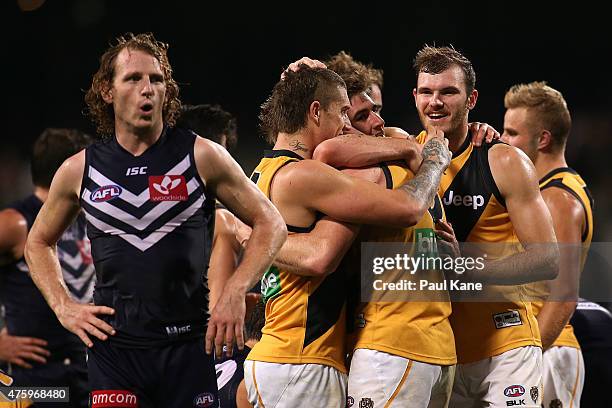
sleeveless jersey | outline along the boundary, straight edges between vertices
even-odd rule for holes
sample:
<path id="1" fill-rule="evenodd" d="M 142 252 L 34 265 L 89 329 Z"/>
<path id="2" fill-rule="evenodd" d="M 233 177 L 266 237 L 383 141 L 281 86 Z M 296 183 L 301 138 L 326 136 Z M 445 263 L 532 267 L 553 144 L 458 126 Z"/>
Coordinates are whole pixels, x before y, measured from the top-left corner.
<path id="1" fill-rule="evenodd" d="M 42 338 L 48 341 L 48 347 L 52 353 L 59 348 L 67 346 L 83 347 L 82 343 L 78 338 L 63 327 L 30 277 L 29 270 L 24 258 L 0 268 L 0 301 L 4 304 L 6 325 L 10 334 L 20 336 L 28 336 Z M 63 234 L 57 244 L 57 252 L 64 280 L 73 298 L 82 303 L 87 303 L 91 301 L 95 279 L 95 273 L 91 257 L 89 241 L 86 236 L 86 225 L 84 217 L 81 213 L 73 223 Z M 34 194 L 9 206 L 20 213 L 26 221 L 28 231 L 30 230 L 43 204 Z"/>
<path id="2" fill-rule="evenodd" d="M 345 278 L 342 272 L 338 270 L 326 277 L 305 277 L 293 274 L 273 266 L 262 277 L 262 293 L 265 303 L 265 324 L 262 330 L 262 338 L 254 347 L 247 359 L 275 363 L 306 364 L 319 364 L 331 366 L 346 374 L 344 341 L 346 329 L 345 314 Z M 264 157 L 256 168 L 251 178 L 269 199 L 270 189 L 274 175 L 285 165 L 302 159 L 299 155 L 287 150 L 266 151 Z M 303 228 L 288 226 L 289 231 L 309 230 L 311 228 Z"/>
<path id="3" fill-rule="evenodd" d="M 118 332 L 109 339 L 116 344 L 131 347 L 149 347 L 179 340 L 203 336 L 208 316 L 208 291 L 206 280 L 214 223 L 215 198 L 209 195 L 197 171 L 194 156 L 195 133 L 181 129 L 164 128 L 159 140 L 138 157 L 122 148 L 115 138 L 96 143 L 86 149 L 86 160 L 80 198 L 88 223 L 88 230 L 97 276 L 94 300 L 97 305 L 106 305 L 115 309 L 115 315 L 103 317 Z"/>
<path id="4" fill-rule="evenodd" d="M 607 309 L 596 303 L 580 298 L 575 311 L 570 321 L 583 352 L 594 352 L 598 350 L 612 350 L 612 313 Z"/>
<path id="5" fill-rule="evenodd" d="M 449 167 L 442 177 L 439 192 L 445 208 L 447 219 L 452 223 L 458 242 L 494 243 L 500 247 L 487 247 L 499 252 L 487 253 L 489 260 L 505 256 L 520 250 L 520 244 L 512 226 L 505 204 L 492 176 L 488 156 L 489 149 L 498 142 L 477 147 L 473 146 L 469 135 L 462 146 L 454 153 Z M 526 298 L 524 286 L 518 285 L 488 288 L 503 295 L 507 302 L 453 302 L 453 312 L 450 319 L 455 335 L 458 363 L 468 363 L 498 355 L 515 348 L 526 346 L 541 346 L 540 334 L 531 304 Z M 423 144 L 426 134 L 425 130 L 418 135 L 417 140 Z"/>
<path id="6" fill-rule="evenodd" d="M 215 361 L 215 368 L 217 379 L 217 384 L 219 392 L 219 408 L 236 408 L 236 394 L 239 384 L 244 378 L 244 369 L 243 364 L 251 349 L 245 345 L 243 350 L 235 349 L 232 357 L 225 356 Z"/>
<path id="7" fill-rule="evenodd" d="M 352 349 L 362 348 L 376 350 L 422 362 L 439 365 L 451 365 L 456 363 L 455 343 L 451 326 L 448 318 L 451 313 L 451 305 L 448 293 L 444 292 L 441 298 L 422 301 L 412 301 L 405 299 L 388 302 L 378 301 L 360 304 L 355 314 L 355 332 L 351 337 Z M 433 205 L 417 224 L 408 228 L 392 228 L 364 225 L 351 251 L 352 256 L 346 256 L 342 266 L 351 268 L 351 279 L 359 280 L 361 242 L 398 242 L 411 244 L 419 248 L 419 241 L 428 240 L 436 246 L 436 239 L 434 228 L 437 221 L 445 218 L 441 200 L 436 196 Z M 382 165 L 387 181 L 387 188 L 397 188 L 415 175 L 407 169 L 396 165 Z M 444 278 L 443 271 L 418 271 L 419 279 L 426 279 L 430 282 L 442 282 Z"/>
<path id="8" fill-rule="evenodd" d="M 592 212 L 593 204 L 593 199 L 584 181 L 576 171 L 570 168 L 559 168 L 550 172 L 540 180 L 540 189 L 543 190 L 554 187 L 563 189 L 568 192 L 578 200 L 584 209 L 586 227 L 582 237 L 582 250 L 580 262 L 580 268 L 583 269 L 586 260 L 593 233 L 593 216 Z M 558 338 L 554 341 L 553 346 L 566 346 L 576 348 L 580 348 L 578 341 L 574 333 L 572 326 L 568 323 L 563 329 Z M 532 287 L 541 297 L 546 297 L 548 293 L 547 287 L 536 283 Z M 533 302 L 534 312 L 537 316 L 545 303 L 540 301 Z"/>

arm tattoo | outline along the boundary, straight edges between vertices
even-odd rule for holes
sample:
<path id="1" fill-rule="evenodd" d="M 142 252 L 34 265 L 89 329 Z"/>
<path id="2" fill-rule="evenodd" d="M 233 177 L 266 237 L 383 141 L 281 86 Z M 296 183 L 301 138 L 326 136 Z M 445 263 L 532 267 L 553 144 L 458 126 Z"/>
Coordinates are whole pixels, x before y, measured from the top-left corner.
<path id="1" fill-rule="evenodd" d="M 422 151 L 423 161 L 415 177 L 405 184 L 400 187 L 403 190 L 411 197 L 419 202 L 423 203 L 427 207 L 431 204 L 438 190 L 442 173 L 446 168 L 450 161 L 450 153 L 445 145 L 440 140 L 432 139 L 426 143 Z"/>
<path id="2" fill-rule="evenodd" d="M 307 147 L 298 140 L 294 140 L 289 143 L 292 148 L 293 151 L 301 151 L 308 152 L 309 150 Z"/>

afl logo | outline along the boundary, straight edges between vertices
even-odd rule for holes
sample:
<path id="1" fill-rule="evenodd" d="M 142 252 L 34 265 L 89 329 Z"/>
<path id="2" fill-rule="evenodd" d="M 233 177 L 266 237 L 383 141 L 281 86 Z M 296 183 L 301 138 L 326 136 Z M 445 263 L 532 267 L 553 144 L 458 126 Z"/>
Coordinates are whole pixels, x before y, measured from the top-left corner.
<path id="1" fill-rule="evenodd" d="M 120 186 L 114 185 L 105 185 L 107 186 L 102 186 L 98 188 L 92 192 L 90 197 L 91 201 L 96 202 L 101 202 L 108 201 L 117 197 L 121 194 L 122 190 Z"/>
<path id="2" fill-rule="evenodd" d="M 215 398 L 212 393 L 202 393 L 197 396 L 194 400 L 194 407 L 201 408 L 205 408 L 212 407 L 214 402 Z"/>
<path id="3" fill-rule="evenodd" d="M 510 398 L 522 396 L 525 392 L 525 388 L 523 386 L 519 385 L 511 385 L 504 390 L 504 395 L 507 397 L 512 397 Z"/>

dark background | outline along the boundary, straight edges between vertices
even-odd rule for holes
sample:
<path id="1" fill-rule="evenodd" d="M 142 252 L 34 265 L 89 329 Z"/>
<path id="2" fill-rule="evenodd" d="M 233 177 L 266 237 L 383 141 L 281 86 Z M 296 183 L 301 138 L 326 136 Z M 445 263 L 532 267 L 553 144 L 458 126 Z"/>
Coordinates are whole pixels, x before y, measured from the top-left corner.
<path id="1" fill-rule="evenodd" d="M 152 31 L 158 39 L 170 43 L 170 57 L 184 103 L 218 103 L 238 117 L 239 145 L 233 154 L 248 174 L 255 166 L 265 145 L 257 130 L 258 109 L 286 65 L 304 55 L 322 59 L 341 50 L 349 52 L 357 59 L 383 69 L 385 77 L 383 115 L 389 125 L 400 126 L 414 134 L 420 130 L 411 92 L 416 80 L 411 66 L 414 55 L 423 44 L 453 45 L 471 59 L 475 67 L 480 98 L 469 119 L 488 122 L 501 131 L 503 123 L 503 95 L 513 83 L 546 80 L 566 96 L 574 122 L 568 153 L 569 164 L 580 172 L 590 185 L 596 200 L 596 241 L 610 241 L 612 236 L 610 206 L 611 196 L 606 177 L 611 167 L 609 157 L 612 129 L 612 91 L 609 60 L 611 51 L 610 20 L 593 4 L 579 2 L 566 6 L 559 2 L 547 3 L 490 2 L 482 6 L 466 2 L 389 3 L 379 2 L 287 2 L 276 5 L 228 1 L 214 3 L 169 1 L 160 3 L 94 0 L 36 1 L 3 1 L 3 46 L 4 134 L 0 141 L 0 206 L 28 192 L 30 188 L 27 162 L 32 142 L 45 127 L 76 127 L 93 134 L 94 128 L 83 114 L 83 96 L 98 65 L 98 58 L 114 38 L 122 33 Z M 22 9 L 39 5 L 33 12 Z"/>

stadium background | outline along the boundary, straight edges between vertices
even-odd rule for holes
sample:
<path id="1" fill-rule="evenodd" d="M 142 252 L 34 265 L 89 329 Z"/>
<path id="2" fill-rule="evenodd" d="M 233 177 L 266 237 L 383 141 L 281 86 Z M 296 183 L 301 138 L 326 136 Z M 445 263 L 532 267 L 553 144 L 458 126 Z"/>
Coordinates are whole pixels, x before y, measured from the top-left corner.
<path id="1" fill-rule="evenodd" d="M 384 117 L 388 125 L 400 126 L 414 134 L 420 129 L 411 93 L 416 80 L 411 65 L 415 53 L 424 44 L 453 45 L 471 59 L 477 72 L 478 104 L 469 119 L 487 122 L 502 130 L 504 93 L 513 83 L 544 80 L 562 92 L 568 101 L 574 123 L 568 151 L 569 165 L 582 173 L 596 198 L 594 242 L 612 242 L 612 193 L 608 179 L 611 167 L 612 127 L 612 82 L 608 60 L 612 50 L 607 17 L 586 1 L 567 6 L 557 2 L 489 2 L 485 4 L 433 1 L 418 4 L 391 2 L 285 2 L 274 5 L 261 2 L 137 2 L 94 0 L 11 0 L 2 3 L 4 95 L 3 136 L 0 140 L 0 207 L 30 191 L 28 160 L 32 143 L 45 127 L 76 127 L 93 134 L 94 127 L 83 114 L 83 95 L 98 64 L 98 58 L 113 38 L 125 32 L 154 32 L 157 38 L 170 44 L 170 57 L 184 104 L 218 103 L 238 117 L 239 145 L 233 154 L 248 174 L 254 168 L 265 145 L 257 129 L 258 109 L 269 93 L 284 66 L 304 55 L 321 59 L 345 49 L 357 59 L 384 70 Z M 601 274 L 612 289 L 612 273 Z"/>

